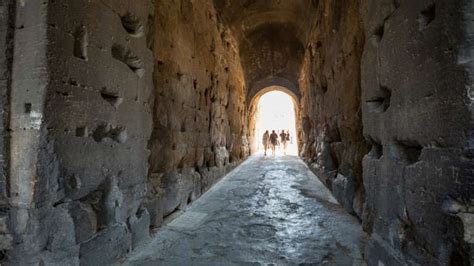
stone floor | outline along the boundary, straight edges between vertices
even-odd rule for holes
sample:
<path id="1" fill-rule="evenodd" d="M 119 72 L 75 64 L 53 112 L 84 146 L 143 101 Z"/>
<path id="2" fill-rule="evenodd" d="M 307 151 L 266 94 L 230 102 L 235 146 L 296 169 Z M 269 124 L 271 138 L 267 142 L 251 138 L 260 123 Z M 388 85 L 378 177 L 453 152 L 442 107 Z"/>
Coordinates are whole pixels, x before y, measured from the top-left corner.
<path id="1" fill-rule="evenodd" d="M 267 158 L 260 156 L 253 156 L 233 171 L 187 209 L 183 214 L 161 229 L 151 243 L 139 248 L 125 261 L 126 265 L 290 265 L 298 264 L 313 265 L 363 265 L 362 256 L 362 248 L 365 235 L 356 219 L 345 213 L 343 209 L 301 160 L 294 156 L 281 156 Z"/>

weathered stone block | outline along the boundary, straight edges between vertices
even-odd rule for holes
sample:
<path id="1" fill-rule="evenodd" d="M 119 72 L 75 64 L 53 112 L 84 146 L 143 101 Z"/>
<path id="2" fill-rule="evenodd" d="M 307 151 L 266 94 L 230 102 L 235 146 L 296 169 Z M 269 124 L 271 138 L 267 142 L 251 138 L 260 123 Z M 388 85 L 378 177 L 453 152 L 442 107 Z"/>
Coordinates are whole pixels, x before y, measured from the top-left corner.
<path id="1" fill-rule="evenodd" d="M 121 258 L 125 256 L 131 247 L 131 235 L 127 228 L 127 226 L 123 224 L 118 224 L 114 225 L 111 225 L 98 233 L 95 237 L 80 245 L 80 259 L 81 265 L 108 265 L 116 263 Z"/>
<path id="2" fill-rule="evenodd" d="M 97 219 L 96 214 L 94 210 L 90 204 L 79 202 L 72 202 L 67 204 L 67 208 L 74 222 L 75 233 L 76 243 L 81 243 L 87 240 L 93 236 L 97 231 Z"/>
<path id="3" fill-rule="evenodd" d="M 332 190 L 333 192 L 335 197 L 344 208 L 350 213 L 354 213 L 353 206 L 353 201 L 355 194 L 354 182 L 353 177 L 348 177 L 341 174 L 338 174 L 335 180 L 333 181 L 332 186 Z"/>
<path id="4" fill-rule="evenodd" d="M 9 234 L 0 234 L 0 250 L 8 250 L 12 248 L 13 238 L 13 236 Z"/>
<path id="5" fill-rule="evenodd" d="M 141 244 L 147 242 L 150 238 L 150 215 L 146 209 L 140 209 L 136 215 L 129 217 L 128 222 L 127 220 L 128 227 L 131 233 L 132 249 L 134 249 Z"/>
<path id="6" fill-rule="evenodd" d="M 176 172 L 172 173 L 168 173 L 163 176 L 164 197 L 163 200 L 163 215 L 166 216 L 176 210 L 181 203 L 180 192 L 180 175 Z"/>

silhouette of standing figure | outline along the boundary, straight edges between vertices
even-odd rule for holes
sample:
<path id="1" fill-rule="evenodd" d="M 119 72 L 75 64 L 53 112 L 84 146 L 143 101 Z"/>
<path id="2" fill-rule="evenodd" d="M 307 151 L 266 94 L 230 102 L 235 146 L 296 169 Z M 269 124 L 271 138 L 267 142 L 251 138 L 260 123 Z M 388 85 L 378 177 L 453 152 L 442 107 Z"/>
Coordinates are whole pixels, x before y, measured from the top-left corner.
<path id="1" fill-rule="evenodd" d="M 284 154 L 285 155 L 286 155 L 286 151 L 288 143 L 288 136 L 290 135 L 284 132 L 286 131 L 282 130 L 280 134 L 280 136 L 282 147 Z"/>
<path id="2" fill-rule="evenodd" d="M 272 155 L 275 156 L 275 153 L 276 147 L 278 144 L 278 136 L 275 132 L 275 130 L 272 130 L 272 134 L 270 136 L 271 147 L 272 151 Z"/>
<path id="3" fill-rule="evenodd" d="M 262 143 L 264 148 L 264 156 L 268 155 L 267 154 L 267 150 L 269 145 L 269 141 L 270 135 L 268 130 L 267 129 L 263 135 L 262 139 Z"/>

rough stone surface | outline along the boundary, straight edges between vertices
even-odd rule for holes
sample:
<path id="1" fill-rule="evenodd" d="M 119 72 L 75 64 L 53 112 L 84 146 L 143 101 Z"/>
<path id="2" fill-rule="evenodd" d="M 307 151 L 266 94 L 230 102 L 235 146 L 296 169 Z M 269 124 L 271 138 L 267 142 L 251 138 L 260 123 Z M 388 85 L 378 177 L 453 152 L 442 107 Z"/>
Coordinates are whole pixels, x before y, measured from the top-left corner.
<path id="1" fill-rule="evenodd" d="M 474 186 L 472 173 L 473 161 L 469 133 L 472 129 L 466 87 L 473 86 L 459 57 L 465 36 L 464 14 L 468 9 L 465 5 L 470 1 L 365 1 L 360 11 L 364 20 L 366 40 L 361 66 L 362 108 L 364 135 L 372 144 L 372 150 L 364 159 L 364 184 L 367 196 L 368 217 L 365 222 L 370 224 L 371 242 L 365 255 L 369 261 L 380 261 L 386 264 L 415 263 L 426 265 L 469 265 L 469 244 L 463 240 L 463 231 L 470 227 L 461 220 L 443 211 L 443 202 L 453 199 L 472 205 Z"/>
<path id="2" fill-rule="evenodd" d="M 132 236 L 132 248 L 135 248 L 141 244 L 145 243 L 149 240 L 150 234 L 149 230 L 150 226 L 150 215 L 146 209 L 140 209 L 136 216 L 132 216 L 129 218 L 127 223 Z"/>
<path id="3" fill-rule="evenodd" d="M 368 265 L 471 265 L 474 260 L 473 228 L 474 184 L 474 115 L 473 104 L 474 4 L 472 0 L 370 0 L 354 1 L 332 0 L 247 0 L 243 1 L 197 0 L 36 0 L 0 1 L 0 204 L 0 260 L 3 265 L 46 265 L 111 264 L 148 239 L 149 231 L 168 223 L 247 157 L 255 140 L 255 107 L 263 93 L 277 89 L 289 94 L 295 103 L 300 156 L 349 213 L 358 219 L 369 236 L 364 255 Z M 227 249 L 212 244 L 209 249 L 197 250 L 203 254 Z M 262 232 L 273 232 L 269 227 L 263 227 Z M 200 213 L 195 214 L 194 219 L 204 219 Z"/>
<path id="4" fill-rule="evenodd" d="M 3 209 L 6 204 L 7 190 L 8 160 L 9 141 L 8 138 L 9 94 L 8 86 L 11 81 L 11 73 L 12 31 L 13 31 L 11 23 L 12 17 L 15 13 L 13 8 L 13 4 L 9 1 L 3 0 L 0 3 L 0 73 L 2 73 L 0 77 L 0 137 L 0 166 L 0 203 Z"/>
<path id="5" fill-rule="evenodd" d="M 12 37 L 13 30 L 12 23 L 13 17 L 15 13 L 13 9 L 14 5 L 11 1 L 3 0 L 0 3 L 0 90 L 0 252 L 3 253 L 12 246 L 12 236 L 8 226 L 9 218 L 8 189 L 9 154 L 9 134 L 8 130 L 9 126 L 9 91 L 9 87 L 11 80 L 12 46 L 13 42 Z"/>
<path id="6" fill-rule="evenodd" d="M 118 224 L 111 226 L 97 234 L 94 238 L 82 244 L 80 250 L 80 261 L 81 265 L 110 265 L 120 260 L 130 250 L 132 241 L 130 232 L 125 224 Z"/>
<path id="7" fill-rule="evenodd" d="M 268 264 L 287 265 L 363 265 L 362 254 L 365 234 L 357 220 L 346 213 L 324 186 L 299 158 L 290 156 L 278 157 L 274 160 L 259 155 L 251 158 L 229 174 L 208 192 L 195 202 L 179 217 L 161 229 L 151 243 L 134 251 L 124 264 L 129 265 L 262 265 Z"/>
<path id="8" fill-rule="evenodd" d="M 10 181 L 18 199 L 14 199 L 14 214 L 15 248 L 6 254 L 7 263 L 16 264 L 40 262 L 59 265 L 102 262 L 112 263 L 129 250 L 130 244 L 114 249 L 109 240 L 114 237 L 122 241 L 129 233 L 119 233 L 111 229 L 126 223 L 127 218 L 135 215 L 145 196 L 149 152 L 147 147 L 152 128 L 153 52 L 148 48 L 146 36 L 132 31 L 130 21 L 138 20 L 141 27 L 137 31 L 149 29 L 148 19 L 154 12 L 150 1 L 17 1 L 16 7 L 17 11 L 13 70 L 12 109 L 15 114 L 11 119 L 13 155 L 12 165 L 20 174 L 13 172 Z M 51 236 L 68 238 L 71 243 L 66 243 L 49 248 Z M 48 216 L 62 210 L 69 219 L 61 218 L 51 225 Z M 104 248 L 109 248 L 115 252 L 109 257 L 104 257 Z M 26 171 L 14 165 L 27 165 Z M 22 189 L 17 194 L 15 185 Z M 30 65 L 29 70 L 24 70 L 25 65 Z M 29 153 L 32 158 L 23 156 Z"/>
<path id="9" fill-rule="evenodd" d="M 336 178 L 332 184 L 332 190 L 334 194 L 334 196 L 341 204 L 347 211 L 351 213 L 354 212 L 353 205 L 354 195 L 355 193 L 353 180 L 351 177 L 347 177 L 340 174 L 338 174 Z"/>
<path id="10" fill-rule="evenodd" d="M 219 20 L 212 2 L 208 0 L 197 1 L 156 1 L 154 30 L 155 34 L 154 53 L 156 62 L 154 78 L 155 90 L 154 127 L 150 143 L 151 154 L 150 161 L 150 183 L 153 188 L 147 205 L 154 225 L 158 225 L 163 217 L 155 217 L 159 215 L 168 216 L 178 210 L 184 209 L 186 205 L 197 198 L 221 177 L 249 154 L 247 141 L 245 97 L 245 85 L 236 42 L 230 33 Z M 163 211 L 156 211 L 157 205 L 162 207 Z"/>
<path id="11" fill-rule="evenodd" d="M 67 208 L 74 222 L 75 230 L 75 238 L 77 244 L 81 243 L 87 240 L 92 237 L 98 230 L 97 226 L 98 224 L 97 215 L 91 205 L 86 203 L 78 202 L 72 202 L 67 204 Z"/>
<path id="12" fill-rule="evenodd" d="M 360 65 L 364 42 L 364 34 L 358 2 L 336 1 L 319 1 L 313 24 L 314 30 L 310 32 L 300 73 L 300 81 L 299 86 L 302 94 L 300 118 L 302 122 L 302 144 L 300 148 L 300 154 L 312 169 L 328 187 L 333 189 L 338 198 L 348 211 L 355 214 L 362 220 L 363 207 L 365 200 L 365 191 L 362 181 L 362 159 L 368 151 L 368 146 L 362 134 L 360 70 Z M 363 206 L 353 207 L 353 202 Z"/>

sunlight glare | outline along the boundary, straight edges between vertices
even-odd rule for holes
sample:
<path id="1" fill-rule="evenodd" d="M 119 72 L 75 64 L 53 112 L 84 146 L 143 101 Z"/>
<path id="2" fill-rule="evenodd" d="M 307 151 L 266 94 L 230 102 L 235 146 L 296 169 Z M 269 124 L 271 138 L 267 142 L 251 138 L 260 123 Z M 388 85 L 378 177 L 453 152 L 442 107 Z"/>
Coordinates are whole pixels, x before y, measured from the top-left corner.
<path id="1" fill-rule="evenodd" d="M 290 142 L 288 143 L 287 152 L 288 155 L 297 155 L 296 123 L 295 110 L 295 106 L 292 97 L 286 93 L 279 91 L 272 91 L 263 95 L 260 99 L 258 105 L 258 109 L 256 121 L 256 137 L 258 150 L 263 152 L 262 137 L 266 129 L 271 133 L 273 129 L 279 135 L 282 129 L 290 132 Z M 282 144 L 277 150 L 277 154 L 283 154 Z"/>

